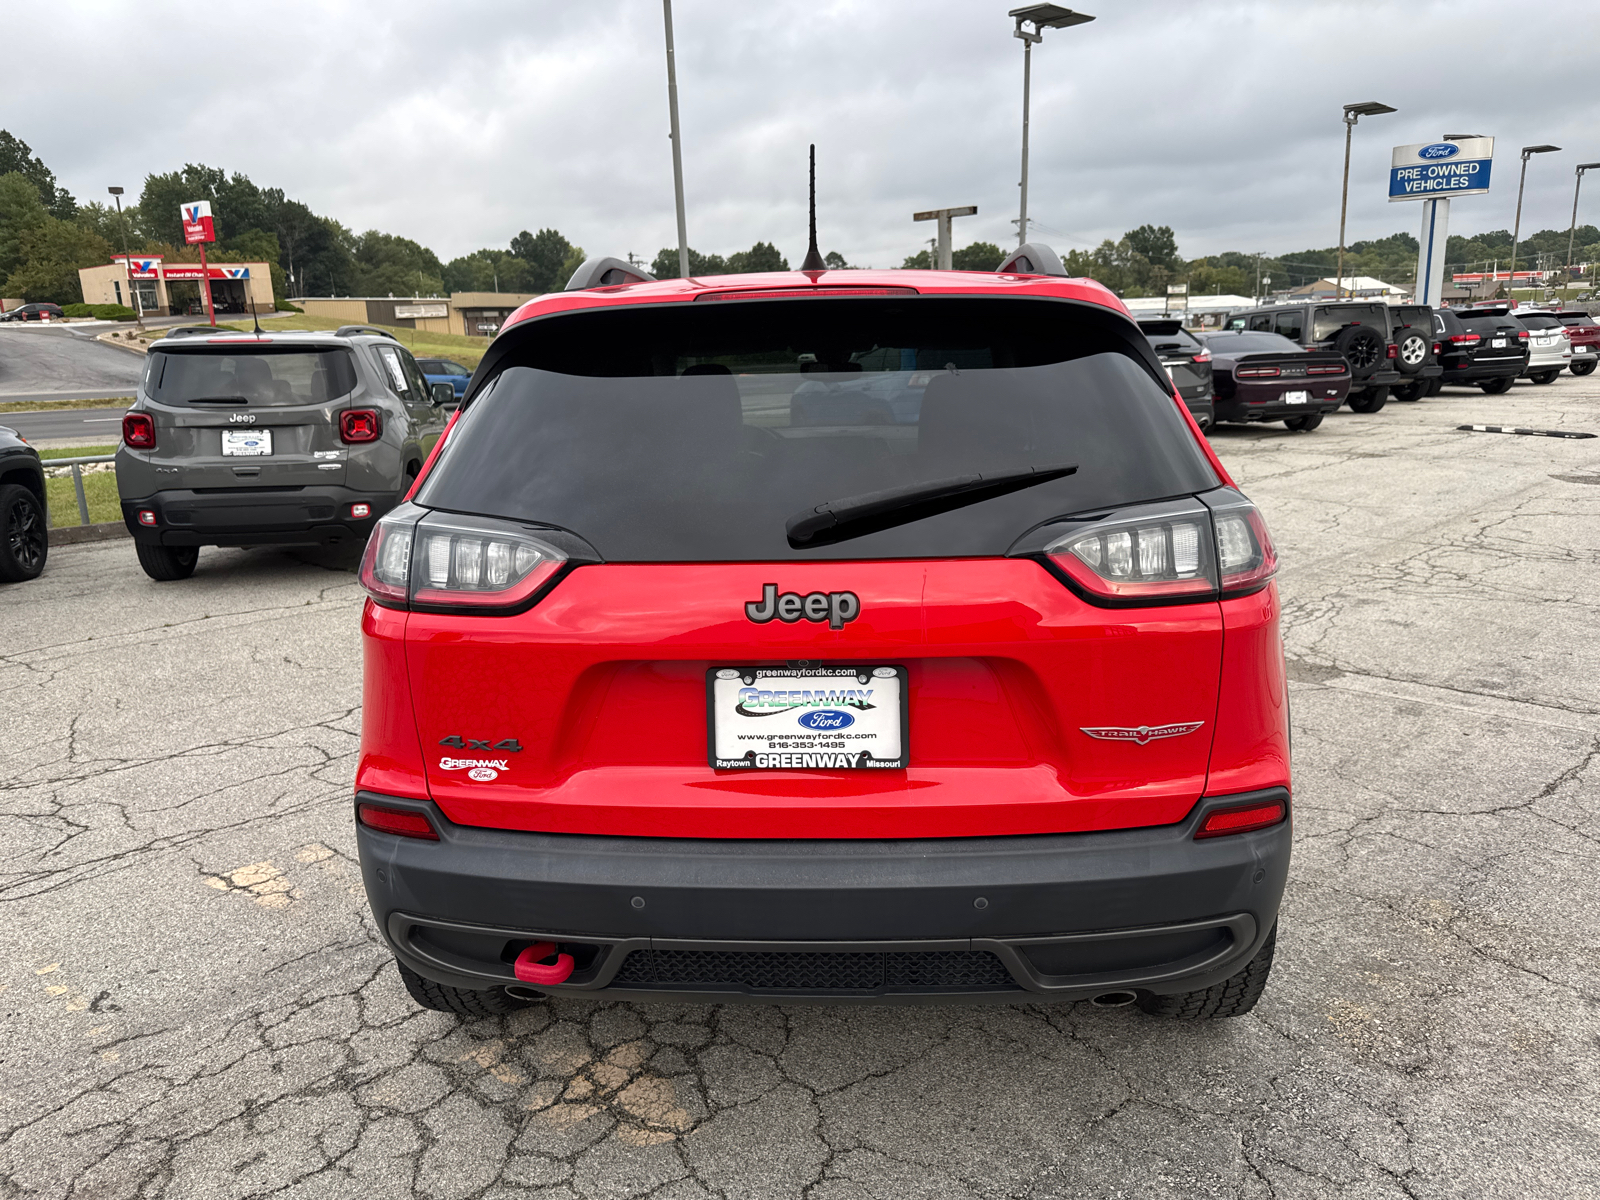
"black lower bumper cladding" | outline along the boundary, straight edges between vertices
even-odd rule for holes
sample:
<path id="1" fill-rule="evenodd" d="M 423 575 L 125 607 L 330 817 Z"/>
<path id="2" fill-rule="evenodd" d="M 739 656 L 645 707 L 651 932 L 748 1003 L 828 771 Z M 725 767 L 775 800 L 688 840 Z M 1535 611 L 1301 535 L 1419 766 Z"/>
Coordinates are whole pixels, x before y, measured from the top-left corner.
<path id="1" fill-rule="evenodd" d="M 402 837 L 356 825 L 363 877 L 379 925 L 399 960 L 425 977 L 454 987 L 602 997 L 875 1001 L 1080 1000 L 1113 991 L 1184 992 L 1222 981 L 1246 964 L 1274 926 L 1290 860 L 1290 825 L 1197 842 L 1192 835 L 1211 808 L 1288 797 L 1283 788 L 1261 792 L 1205 799 L 1178 825 L 1101 833 L 892 841 L 725 841 L 537 834 L 454 826 L 433 803 L 358 792 L 358 802 L 425 813 L 439 832 L 438 842 Z M 564 983 L 543 988 L 517 982 L 512 963 L 525 948 L 542 941 L 554 942 L 576 965 Z"/>
<path id="2" fill-rule="evenodd" d="M 182 547 L 325 544 L 366 537 L 376 523 L 397 501 L 396 493 L 365 493 L 341 486 L 300 487 L 162 491 L 146 498 L 120 501 L 126 526 L 135 540 L 147 544 Z M 351 505 L 366 504 L 368 516 L 352 518 Z M 154 526 L 138 520 L 141 510 L 154 514 Z"/>

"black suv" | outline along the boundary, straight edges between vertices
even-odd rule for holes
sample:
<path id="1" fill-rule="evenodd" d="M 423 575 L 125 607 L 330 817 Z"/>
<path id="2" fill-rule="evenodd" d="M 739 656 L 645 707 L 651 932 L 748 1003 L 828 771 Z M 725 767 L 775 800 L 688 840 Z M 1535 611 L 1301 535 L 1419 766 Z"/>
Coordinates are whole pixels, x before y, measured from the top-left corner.
<path id="1" fill-rule="evenodd" d="M 1375 301 L 1339 301 L 1277 305 L 1244 311 L 1231 316 L 1226 329 L 1276 333 L 1309 349 L 1336 351 L 1344 356 L 1351 369 L 1352 380 L 1348 400 L 1351 410 L 1368 414 L 1380 410 L 1388 400 L 1390 388 L 1404 378 L 1395 366 L 1397 347 L 1393 344 L 1391 319 L 1388 305 Z"/>
<path id="2" fill-rule="evenodd" d="M 1179 319 L 1139 319 L 1139 329 L 1144 333 L 1195 421 L 1203 429 L 1209 429 L 1215 420 L 1211 355 L 1207 347 L 1183 328 Z"/>
<path id="3" fill-rule="evenodd" d="M 1459 310 L 1441 309 L 1434 313 L 1435 334 L 1442 352 L 1440 384 L 1479 386 L 1487 394 L 1501 394 L 1507 392 L 1524 369 L 1529 358 L 1527 329 L 1510 313 L 1509 307 Z"/>
<path id="4" fill-rule="evenodd" d="M 1439 345 L 1434 332 L 1433 308 L 1426 305 L 1400 305 L 1390 307 L 1392 338 L 1396 350 L 1394 364 L 1403 380 L 1391 390 L 1392 399 L 1404 402 L 1415 401 L 1434 393 L 1443 369 L 1438 360 Z"/>
<path id="5" fill-rule="evenodd" d="M 48 550 L 45 480 L 38 452 L 12 429 L 0 425 L 0 582 L 20 582 L 36 578 L 43 570 Z"/>

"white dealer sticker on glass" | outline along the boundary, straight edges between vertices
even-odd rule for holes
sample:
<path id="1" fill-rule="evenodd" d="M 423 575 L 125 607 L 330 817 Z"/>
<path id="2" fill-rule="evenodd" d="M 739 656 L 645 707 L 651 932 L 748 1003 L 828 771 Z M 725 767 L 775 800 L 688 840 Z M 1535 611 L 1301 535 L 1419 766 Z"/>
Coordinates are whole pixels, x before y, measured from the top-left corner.
<path id="1" fill-rule="evenodd" d="M 794 668 L 719 667 L 707 672 L 710 765 L 721 770 L 896 769 L 906 767 L 907 695 L 905 668 L 892 665 Z"/>
<path id="2" fill-rule="evenodd" d="M 222 431 L 222 455 L 227 456 L 247 456 L 268 455 L 272 454 L 272 438 L 271 431 L 267 429 L 226 429 Z"/>

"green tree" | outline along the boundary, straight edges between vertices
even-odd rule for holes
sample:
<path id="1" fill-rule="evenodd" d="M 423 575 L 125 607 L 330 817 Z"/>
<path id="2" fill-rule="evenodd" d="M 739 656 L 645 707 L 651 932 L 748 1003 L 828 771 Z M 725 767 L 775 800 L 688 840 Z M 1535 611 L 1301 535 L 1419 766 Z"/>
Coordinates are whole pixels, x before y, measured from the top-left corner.
<path id="1" fill-rule="evenodd" d="M 511 253 L 529 265 L 531 291 L 543 293 L 561 290 L 584 257 L 582 249 L 573 245 L 555 229 L 541 229 L 536 235 L 524 230 L 512 239 L 510 245 Z"/>
<path id="2" fill-rule="evenodd" d="M 229 214 L 218 204 L 218 189 L 228 183 L 225 171 L 200 164 L 186 164 L 182 170 L 159 175 L 151 174 L 146 178 L 139 201 L 146 237 L 177 247 L 184 244 L 180 208 L 184 203 L 202 200 L 212 201 L 214 222 L 219 237 L 227 236 L 230 228 Z"/>
<path id="3" fill-rule="evenodd" d="M 532 270 L 528 263 L 506 251 L 484 248 L 472 254 L 455 259 L 445 266 L 443 274 L 445 290 L 450 293 L 461 292 L 500 292 L 518 294 L 537 292 L 532 283 Z"/>
<path id="4" fill-rule="evenodd" d="M 111 247 L 104 239 L 75 222 L 46 217 L 45 221 L 28 229 L 20 239 L 23 262 L 6 280 L 6 288 L 30 302 L 47 301 L 63 304 L 80 303 L 84 301 L 78 274 L 78 268 L 102 265 L 110 260 Z"/>
<path id="5" fill-rule="evenodd" d="M 1006 252 L 995 244 L 980 241 L 952 251 L 952 265 L 954 270 L 993 272 L 1006 257 Z"/>
<path id="6" fill-rule="evenodd" d="M 124 205 L 121 221 L 115 206 L 94 201 L 79 206 L 74 219 L 83 227 L 106 240 L 120 254 L 124 247 L 123 229 L 125 223 L 127 247 L 131 253 L 142 253 L 145 249 L 145 239 L 141 231 L 140 214 L 136 204 Z"/>
<path id="7" fill-rule="evenodd" d="M 20 171 L 0 175 L 0 286 L 6 285 L 9 276 L 23 263 L 25 256 L 22 243 L 26 234 L 51 219 L 34 183 Z M 6 295 L 16 294 L 8 289 Z"/>
<path id="8" fill-rule="evenodd" d="M 1125 233 L 1124 238 L 1133 253 L 1140 255 L 1152 266 L 1170 270 L 1181 265 L 1177 250 L 1177 244 L 1173 230 L 1167 226 L 1154 226 L 1147 224 Z"/>
<path id="9" fill-rule="evenodd" d="M 355 246 L 355 292 L 370 296 L 400 296 L 437 295 L 443 291 L 443 267 L 433 252 L 412 240 L 372 230 L 361 235 Z"/>
<path id="10" fill-rule="evenodd" d="M 691 247 L 688 251 L 691 277 L 708 276 L 728 273 L 728 264 L 720 255 L 704 255 Z M 656 279 L 680 278 L 680 260 L 677 248 L 661 248 L 651 265 L 650 272 Z"/>
<path id="11" fill-rule="evenodd" d="M 849 269 L 849 265 L 842 254 L 835 251 L 830 251 L 824 257 L 824 264 L 829 269 L 838 270 Z"/>
<path id="12" fill-rule="evenodd" d="M 727 258 L 727 273 L 734 274 L 761 272 L 777 272 L 789 270 L 789 264 L 773 244 L 759 241 L 748 251 L 735 252 Z"/>
<path id="13" fill-rule="evenodd" d="M 77 210 L 71 194 L 58 185 L 53 174 L 37 156 L 33 155 L 29 146 L 6 131 L 0 129 L 0 176 L 15 173 L 21 174 L 35 189 L 41 203 L 49 213 L 61 219 L 70 219 Z"/>

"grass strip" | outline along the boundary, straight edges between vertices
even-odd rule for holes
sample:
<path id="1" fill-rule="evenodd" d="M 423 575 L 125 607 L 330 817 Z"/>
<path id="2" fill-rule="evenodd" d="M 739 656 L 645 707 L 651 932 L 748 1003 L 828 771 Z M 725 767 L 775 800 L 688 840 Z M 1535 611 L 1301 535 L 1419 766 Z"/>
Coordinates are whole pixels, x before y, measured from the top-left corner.
<path id="1" fill-rule="evenodd" d="M 96 399 L 18 401 L 0 402 L 0 413 L 46 411 L 82 409 L 127 408 L 131 406 L 134 397 L 120 396 Z"/>

